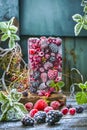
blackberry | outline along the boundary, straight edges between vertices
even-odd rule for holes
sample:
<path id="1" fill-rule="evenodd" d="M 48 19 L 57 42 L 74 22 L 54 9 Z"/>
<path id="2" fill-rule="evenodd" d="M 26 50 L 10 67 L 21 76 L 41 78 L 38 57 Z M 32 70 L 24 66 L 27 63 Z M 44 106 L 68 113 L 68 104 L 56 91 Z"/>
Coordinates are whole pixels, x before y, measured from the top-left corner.
<path id="1" fill-rule="evenodd" d="M 84 107 L 79 106 L 77 107 L 76 108 L 76 112 L 78 113 L 82 113 L 84 109 L 82 108 Z"/>
<path id="2" fill-rule="evenodd" d="M 25 97 L 29 96 L 28 95 L 28 93 L 29 92 L 26 91 L 22 92 L 22 95 Z"/>
<path id="3" fill-rule="evenodd" d="M 58 46 L 56 44 L 52 43 L 50 44 L 49 45 L 50 50 L 54 53 L 58 53 Z"/>
<path id="4" fill-rule="evenodd" d="M 57 59 L 53 56 L 51 56 L 49 60 L 51 61 L 49 62 L 53 62 Z"/>
<path id="5" fill-rule="evenodd" d="M 35 78 L 33 79 L 38 79 L 40 75 L 40 72 L 37 71 L 35 72 L 33 77 Z"/>
<path id="6" fill-rule="evenodd" d="M 39 86 L 39 82 L 37 81 L 35 81 L 31 83 L 32 87 L 38 87 Z"/>
<path id="7" fill-rule="evenodd" d="M 60 120 L 62 117 L 62 113 L 59 111 L 54 110 L 50 110 L 47 114 L 46 119 L 46 123 L 47 121 L 48 125 L 55 125 L 56 122 L 60 121 Z"/>
<path id="8" fill-rule="evenodd" d="M 31 85 L 29 89 L 31 93 L 36 93 L 37 91 L 37 87 L 33 87 Z"/>
<path id="9" fill-rule="evenodd" d="M 34 116 L 35 121 L 37 124 L 44 123 L 45 123 L 46 115 L 47 114 L 43 111 L 38 111 Z"/>
<path id="10" fill-rule="evenodd" d="M 23 119 L 21 121 L 24 126 L 33 126 L 34 124 L 34 119 L 26 115 L 27 116 L 23 117 Z"/>

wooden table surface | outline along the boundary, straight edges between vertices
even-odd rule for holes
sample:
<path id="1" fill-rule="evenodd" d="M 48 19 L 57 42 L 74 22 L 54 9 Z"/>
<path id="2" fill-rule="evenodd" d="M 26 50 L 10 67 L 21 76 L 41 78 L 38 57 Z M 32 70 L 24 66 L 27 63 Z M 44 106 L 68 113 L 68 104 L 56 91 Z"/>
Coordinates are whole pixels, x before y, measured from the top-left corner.
<path id="1" fill-rule="evenodd" d="M 69 115 L 69 114 L 65 116 L 63 116 L 63 118 L 59 121 L 61 122 L 59 122 L 54 126 L 49 126 L 45 123 L 46 124 L 36 125 L 33 127 L 23 127 L 20 121 L 16 122 L 7 122 L 3 123 L 5 122 L 0 122 L 0 130 L 87 130 L 87 105 L 83 105 L 84 109 L 84 112 L 80 114 L 76 114 L 73 116 Z M 73 104 L 71 105 L 75 106 L 78 104 L 74 101 L 76 100 L 74 99 L 67 98 L 67 104 Z"/>

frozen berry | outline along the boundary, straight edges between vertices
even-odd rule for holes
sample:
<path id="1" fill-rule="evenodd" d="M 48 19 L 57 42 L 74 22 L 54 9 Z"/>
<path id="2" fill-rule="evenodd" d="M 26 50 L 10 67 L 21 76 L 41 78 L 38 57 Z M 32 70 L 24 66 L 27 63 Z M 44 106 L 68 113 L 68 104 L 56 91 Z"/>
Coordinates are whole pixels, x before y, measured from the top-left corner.
<path id="1" fill-rule="evenodd" d="M 71 104 L 67 104 L 66 107 L 69 109 L 73 107 Z"/>
<path id="2" fill-rule="evenodd" d="M 29 102 L 25 104 L 25 108 L 29 111 L 33 108 L 33 103 L 31 102 Z"/>
<path id="3" fill-rule="evenodd" d="M 55 125 L 56 122 L 60 121 L 60 120 L 62 117 L 62 113 L 59 111 L 54 110 L 50 110 L 47 114 L 46 119 L 46 123 L 47 121 L 48 125 Z"/>
<path id="4" fill-rule="evenodd" d="M 34 124 L 34 119 L 26 115 L 26 117 L 25 115 L 21 121 L 24 126 L 33 126 Z"/>
<path id="5" fill-rule="evenodd" d="M 77 108 L 76 106 L 76 112 L 78 113 L 82 113 L 84 109 L 83 108 L 82 106 L 78 106 Z"/>
<path id="6" fill-rule="evenodd" d="M 76 113 L 76 109 L 74 108 L 70 108 L 69 110 L 69 114 L 72 115 L 74 115 Z"/>
<path id="7" fill-rule="evenodd" d="M 40 124 L 41 123 L 45 123 L 46 115 L 46 113 L 42 111 L 38 111 L 34 116 L 34 118 L 36 122 L 36 123 Z"/>
<path id="8" fill-rule="evenodd" d="M 34 108 L 34 109 L 38 109 L 39 111 L 43 111 L 45 107 L 49 106 L 48 105 L 46 101 L 42 99 L 40 99 L 35 103 Z"/>
<path id="9" fill-rule="evenodd" d="M 64 107 L 61 111 L 63 115 L 66 115 L 68 113 L 69 109 L 66 107 Z"/>
<path id="10" fill-rule="evenodd" d="M 28 96 L 28 92 L 26 91 L 25 91 L 21 93 L 24 95 L 22 96 L 27 97 Z"/>
<path id="11" fill-rule="evenodd" d="M 39 111 L 36 109 L 32 109 L 29 114 L 31 116 L 29 117 L 34 117 L 34 115 Z"/>
<path id="12" fill-rule="evenodd" d="M 60 103 L 57 101 L 52 101 L 50 105 L 54 110 L 58 110 L 60 106 Z"/>
<path id="13" fill-rule="evenodd" d="M 44 110 L 46 113 L 50 111 L 51 110 L 53 110 L 53 107 L 49 106 L 47 106 Z"/>

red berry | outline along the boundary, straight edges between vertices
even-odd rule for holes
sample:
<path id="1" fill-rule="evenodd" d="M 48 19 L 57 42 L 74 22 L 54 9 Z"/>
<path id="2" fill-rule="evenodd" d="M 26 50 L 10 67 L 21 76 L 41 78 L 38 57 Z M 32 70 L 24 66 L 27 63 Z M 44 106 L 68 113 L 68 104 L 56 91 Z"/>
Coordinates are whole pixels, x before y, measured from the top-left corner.
<path id="1" fill-rule="evenodd" d="M 34 49 L 30 49 L 30 52 L 28 52 L 32 55 L 36 54 L 35 53 L 35 50 Z"/>
<path id="2" fill-rule="evenodd" d="M 32 109 L 29 114 L 31 117 L 35 117 L 33 116 L 39 111 L 36 109 Z"/>
<path id="3" fill-rule="evenodd" d="M 76 108 L 70 108 L 69 110 L 69 114 L 72 115 L 74 115 L 76 112 Z"/>
<path id="4" fill-rule="evenodd" d="M 33 108 L 33 103 L 31 102 L 29 102 L 25 104 L 25 108 L 29 111 Z"/>
<path id="5" fill-rule="evenodd" d="M 58 110 L 60 106 L 60 103 L 57 101 L 52 101 L 50 105 L 54 110 Z"/>
<path id="6" fill-rule="evenodd" d="M 69 109 L 66 107 L 64 107 L 61 111 L 63 115 L 66 115 L 68 113 Z"/>
<path id="7" fill-rule="evenodd" d="M 50 110 L 54 110 L 53 109 L 51 106 L 47 106 L 44 110 L 46 113 L 50 111 Z"/>
<path id="8" fill-rule="evenodd" d="M 40 99 L 35 103 L 34 108 L 35 109 L 37 109 L 41 111 L 42 110 L 43 111 L 45 107 L 49 106 L 48 105 L 46 101 L 42 99 Z"/>

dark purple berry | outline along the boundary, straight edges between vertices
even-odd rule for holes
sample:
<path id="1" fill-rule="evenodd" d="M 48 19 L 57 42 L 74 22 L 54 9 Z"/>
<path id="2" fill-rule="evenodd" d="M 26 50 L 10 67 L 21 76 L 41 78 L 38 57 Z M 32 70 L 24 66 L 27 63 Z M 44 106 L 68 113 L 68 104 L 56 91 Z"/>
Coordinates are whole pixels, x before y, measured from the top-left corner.
<path id="1" fill-rule="evenodd" d="M 25 115 L 21 121 L 24 126 L 33 126 L 34 124 L 34 119 L 26 115 L 26 117 Z"/>
<path id="2" fill-rule="evenodd" d="M 66 107 L 69 109 L 73 107 L 71 104 L 67 104 Z"/>
<path id="3" fill-rule="evenodd" d="M 46 119 L 46 123 L 47 121 L 48 125 L 55 125 L 56 122 L 60 121 L 60 120 L 62 117 L 63 116 L 61 112 L 57 110 L 58 111 L 54 110 L 50 110 L 47 114 Z"/>
<path id="4" fill-rule="evenodd" d="M 28 92 L 26 91 L 25 91 L 21 93 L 24 95 L 22 96 L 27 97 L 28 96 Z"/>
<path id="5" fill-rule="evenodd" d="M 84 109 L 82 108 L 84 107 L 79 106 L 77 107 L 76 108 L 76 112 L 78 113 L 82 113 Z"/>
<path id="6" fill-rule="evenodd" d="M 37 124 L 44 123 L 45 123 L 46 115 L 47 114 L 43 111 L 38 111 L 34 116 L 35 121 Z"/>

